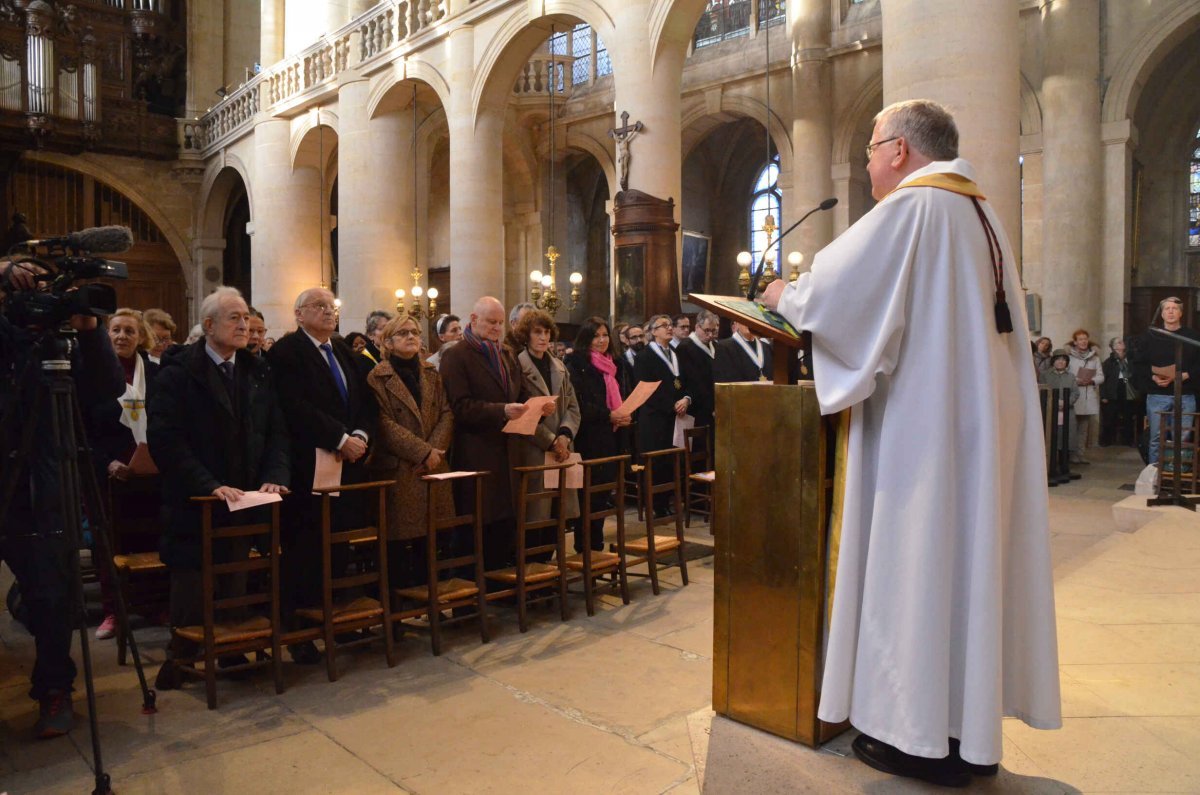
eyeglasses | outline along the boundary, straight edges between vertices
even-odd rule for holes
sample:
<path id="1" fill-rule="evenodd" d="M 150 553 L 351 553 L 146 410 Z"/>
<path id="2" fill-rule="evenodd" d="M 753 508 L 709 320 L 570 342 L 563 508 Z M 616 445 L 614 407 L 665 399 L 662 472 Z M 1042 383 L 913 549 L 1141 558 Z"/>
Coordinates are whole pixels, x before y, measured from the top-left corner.
<path id="1" fill-rule="evenodd" d="M 415 329 L 401 329 L 394 334 L 392 338 L 399 338 L 403 339 L 411 337 L 415 337 L 420 338 L 422 335 L 422 331 Z"/>
<path id="2" fill-rule="evenodd" d="M 882 144 L 897 140 L 903 136 L 894 136 L 879 141 L 867 144 L 865 148 L 865 153 L 868 160 L 872 157 L 873 151 Z"/>
<path id="3" fill-rule="evenodd" d="M 712 336 L 717 334 L 720 328 L 716 326 L 698 326 L 696 331 L 702 332 L 707 335 Z"/>
<path id="4" fill-rule="evenodd" d="M 338 307 L 333 304 L 325 302 L 312 302 L 302 305 L 302 308 L 306 308 L 310 307 L 316 309 L 321 312 L 328 313 L 335 313 L 338 311 Z"/>
<path id="5" fill-rule="evenodd" d="M 666 328 L 671 328 L 671 323 L 667 322 L 665 323 L 659 323 L 652 327 L 651 332 Z"/>

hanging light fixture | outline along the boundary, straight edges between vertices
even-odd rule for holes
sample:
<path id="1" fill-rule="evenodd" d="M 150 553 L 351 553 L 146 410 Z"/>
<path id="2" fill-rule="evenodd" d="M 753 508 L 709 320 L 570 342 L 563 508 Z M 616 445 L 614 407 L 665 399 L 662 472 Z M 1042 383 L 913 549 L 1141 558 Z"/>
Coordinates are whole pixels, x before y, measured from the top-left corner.
<path id="1" fill-rule="evenodd" d="M 412 251 L 413 269 L 410 274 L 412 281 L 411 293 L 412 301 L 406 311 L 404 305 L 405 291 L 402 287 L 395 290 L 394 295 L 396 300 L 395 307 L 397 313 L 406 313 L 419 320 L 427 318 L 431 321 L 437 314 L 437 298 L 439 293 L 436 287 L 430 286 L 427 291 L 422 288 L 420 281 L 422 276 L 417 253 L 418 243 L 418 227 L 417 142 L 418 125 L 417 86 L 414 80 L 412 101 L 413 109 L 411 149 L 412 153 L 412 204 L 413 208 L 412 227 Z M 427 297 L 427 307 L 422 305 L 422 296 Z"/>
<path id="2" fill-rule="evenodd" d="M 550 40 L 549 83 L 549 174 L 547 196 L 550 216 L 548 237 L 552 243 L 548 245 L 545 256 L 550 268 L 546 273 L 536 269 L 530 273 L 531 286 L 530 299 L 535 306 L 554 315 L 562 304 L 557 292 L 556 264 L 561 255 L 553 244 L 555 225 L 555 203 L 554 199 L 556 142 L 554 97 L 557 89 L 558 77 L 555 60 L 555 31 L 553 25 Z M 577 272 L 571 272 L 569 279 L 572 286 L 570 294 L 570 308 L 575 308 L 578 303 L 583 276 Z"/>
<path id="3" fill-rule="evenodd" d="M 763 221 L 761 229 L 765 236 L 764 262 L 755 293 L 761 293 L 769 284 L 777 279 L 774 236 L 778 228 L 775 218 L 771 211 L 771 193 L 767 192 L 767 213 Z M 773 161 L 772 154 L 772 143 L 770 131 L 771 119 L 770 76 L 770 33 L 768 25 L 762 25 L 765 39 L 765 65 L 764 69 L 765 91 L 765 119 L 766 166 L 768 172 Z M 752 277 L 749 269 L 753 262 L 753 256 L 750 252 L 744 251 L 738 254 L 737 260 L 739 267 L 738 281 L 743 294 L 747 293 Z M 798 265 L 789 254 L 789 262 L 793 265 L 794 281 L 799 275 Z"/>

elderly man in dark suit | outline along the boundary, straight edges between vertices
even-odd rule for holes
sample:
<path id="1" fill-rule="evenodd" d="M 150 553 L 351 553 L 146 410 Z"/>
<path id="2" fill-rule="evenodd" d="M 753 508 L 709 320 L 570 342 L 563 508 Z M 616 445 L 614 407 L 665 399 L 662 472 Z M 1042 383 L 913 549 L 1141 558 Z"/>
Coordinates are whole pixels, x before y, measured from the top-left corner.
<path id="1" fill-rule="evenodd" d="M 170 621 L 174 627 L 201 623 L 201 510 L 189 498 L 208 495 L 235 500 L 246 491 L 285 493 L 290 482 L 287 435 L 270 371 L 264 360 L 246 351 L 250 313 L 238 289 L 221 286 L 203 301 L 200 311 L 205 337 L 190 345 L 173 347 L 165 354 L 148 403 L 147 442 L 162 476 L 166 522 L 161 548 L 163 562 L 170 568 Z M 155 684 L 159 690 L 179 687 L 179 677 L 172 657 L 190 652 L 175 638 Z M 232 560 L 249 554 L 249 539 L 228 545 L 223 552 Z M 230 514 L 223 505 L 214 509 L 215 524 L 230 524 Z M 238 520 L 255 521 L 252 513 L 266 511 L 259 507 L 240 514 Z"/>
<path id="2" fill-rule="evenodd" d="M 713 370 L 715 382 L 720 383 L 767 381 L 771 380 L 771 352 L 770 341 L 760 338 L 745 324 L 735 321 L 732 323 L 733 335 L 716 343 L 717 352 Z"/>
<path id="3" fill-rule="evenodd" d="M 505 312 L 500 300 L 485 296 L 475 304 L 461 342 L 446 351 L 441 358 L 440 373 L 455 418 L 455 431 L 452 464 L 455 469 L 492 472 L 485 486 L 484 523 L 484 559 L 488 570 L 503 568 L 513 564 L 514 493 L 512 478 L 514 440 L 501 430 L 508 421 L 522 415 L 527 397 L 520 368 L 503 343 Z M 456 490 L 459 513 L 469 510 L 474 491 L 472 484 L 469 489 Z M 555 411 L 555 405 L 549 404 L 543 413 L 547 416 Z M 460 545 L 466 543 L 464 536 L 455 541 Z"/>
<path id="4" fill-rule="evenodd" d="M 290 618 L 295 609 L 319 604 L 322 566 L 319 502 L 312 494 L 317 450 L 341 456 L 343 484 L 366 481 L 364 459 L 377 414 L 377 404 L 365 381 L 370 362 L 331 336 L 337 324 L 337 310 L 332 292 L 318 287 L 305 290 L 296 298 L 294 310 L 298 329 L 275 343 L 267 357 L 276 379 L 291 441 L 293 494 L 284 501 L 282 521 L 281 596 L 284 619 Z M 346 493 L 335 501 L 332 519 L 335 529 L 345 529 L 365 523 L 363 495 Z M 288 647 L 295 661 L 308 664 L 321 660 L 312 642 Z M 339 571 L 346 561 L 333 560 L 334 572 Z"/>

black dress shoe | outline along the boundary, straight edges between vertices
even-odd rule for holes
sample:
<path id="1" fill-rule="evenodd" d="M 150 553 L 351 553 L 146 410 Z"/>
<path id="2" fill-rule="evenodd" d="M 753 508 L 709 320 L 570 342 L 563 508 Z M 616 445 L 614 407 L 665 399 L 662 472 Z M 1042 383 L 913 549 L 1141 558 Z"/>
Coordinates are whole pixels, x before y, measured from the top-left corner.
<path id="1" fill-rule="evenodd" d="M 995 763 L 987 765 L 982 765 L 968 762 L 962 759 L 960 755 L 960 740 L 956 738 L 949 738 L 950 754 L 950 758 L 957 760 L 966 767 L 971 774 L 977 776 L 994 776 L 998 774 L 999 764 Z"/>
<path id="2" fill-rule="evenodd" d="M 321 662 L 322 656 L 312 641 L 308 641 L 303 643 L 289 645 L 287 648 L 292 659 L 295 663 L 303 665 L 315 665 Z"/>
<path id="3" fill-rule="evenodd" d="M 174 660 L 167 659 L 163 664 L 156 676 L 154 686 L 155 690 L 160 691 L 176 690 L 180 688 L 182 684 L 182 676 L 179 670 L 178 665 Z"/>
<path id="4" fill-rule="evenodd" d="M 961 762 L 949 756 L 937 759 L 916 756 L 905 753 L 894 747 L 862 733 L 852 744 L 852 749 L 861 761 L 878 770 L 893 775 L 915 778 L 939 786 L 962 788 L 968 786 L 973 778 Z"/>

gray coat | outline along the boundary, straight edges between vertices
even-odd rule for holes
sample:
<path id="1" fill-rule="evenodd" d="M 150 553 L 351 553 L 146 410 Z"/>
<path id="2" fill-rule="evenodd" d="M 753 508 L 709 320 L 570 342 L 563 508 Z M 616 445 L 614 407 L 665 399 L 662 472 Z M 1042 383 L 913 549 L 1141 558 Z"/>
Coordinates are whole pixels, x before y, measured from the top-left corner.
<path id="1" fill-rule="evenodd" d="M 522 350 L 517 358 L 521 371 L 525 390 L 532 396 L 557 395 L 556 412 L 542 419 L 533 436 L 519 438 L 515 449 L 514 466 L 538 466 L 546 463 L 545 456 L 558 434 L 560 428 L 567 428 L 574 437 L 578 432 L 581 418 L 579 404 L 566 366 L 550 354 L 551 372 L 551 385 L 546 384 L 527 350 Z M 530 505 L 529 518 L 533 520 L 548 518 L 550 500 L 540 500 Z M 577 491 L 568 489 L 566 503 L 567 518 L 576 518 L 579 514 Z M 531 490 L 543 489 L 541 475 L 531 479 Z"/>

